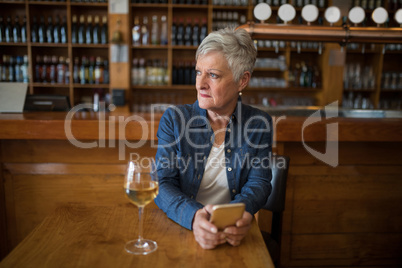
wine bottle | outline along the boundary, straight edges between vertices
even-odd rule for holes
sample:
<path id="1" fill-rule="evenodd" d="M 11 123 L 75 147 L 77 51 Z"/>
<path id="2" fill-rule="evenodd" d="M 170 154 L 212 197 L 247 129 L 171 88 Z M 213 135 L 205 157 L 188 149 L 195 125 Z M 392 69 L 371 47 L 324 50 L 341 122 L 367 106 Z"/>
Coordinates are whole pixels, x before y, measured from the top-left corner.
<path id="1" fill-rule="evenodd" d="M 89 60 L 88 69 L 88 83 L 90 84 L 94 84 L 95 80 L 94 74 L 95 68 L 95 57 L 93 56 L 91 56 Z"/>
<path id="2" fill-rule="evenodd" d="M 41 77 L 43 65 L 42 62 L 42 57 L 39 55 L 36 56 L 35 73 L 35 77 L 34 81 L 38 83 L 42 82 Z"/>
<path id="3" fill-rule="evenodd" d="M 177 29 L 176 37 L 177 45 L 184 45 L 184 27 L 183 22 L 184 24 L 184 20 L 181 16 L 181 18 L 179 18 L 179 23 Z"/>
<path id="4" fill-rule="evenodd" d="M 61 43 L 63 43 L 63 44 L 67 43 L 67 38 L 68 40 L 67 34 L 68 36 L 67 31 L 67 27 L 66 16 L 64 16 L 63 19 L 60 29 L 60 35 Z"/>
<path id="5" fill-rule="evenodd" d="M 82 56 L 81 60 L 81 64 L 79 74 L 80 80 L 80 84 L 85 84 L 87 83 L 88 71 L 87 60 L 86 56 Z"/>
<path id="6" fill-rule="evenodd" d="M 11 82 L 15 82 L 14 64 L 14 58 L 13 56 L 9 56 L 9 60 L 8 73 L 9 74 L 8 81 Z"/>
<path id="7" fill-rule="evenodd" d="M 142 45 L 148 45 L 149 43 L 149 37 L 148 24 L 148 20 L 147 16 L 144 16 L 143 19 L 143 23 L 141 27 L 142 41 Z"/>
<path id="8" fill-rule="evenodd" d="M 19 20 L 19 16 L 15 16 L 13 30 L 13 42 L 17 43 L 21 42 L 21 29 Z"/>
<path id="9" fill-rule="evenodd" d="M 92 19 L 92 15 L 88 15 L 87 19 L 86 34 L 85 32 L 86 40 L 86 44 L 92 44 L 92 34 L 93 30 Z"/>
<path id="10" fill-rule="evenodd" d="M 194 19 L 194 23 L 192 31 L 192 45 L 194 46 L 198 46 L 199 44 L 199 37 L 200 33 L 199 28 L 199 20 L 200 19 L 196 18 Z"/>
<path id="11" fill-rule="evenodd" d="M 102 17 L 102 21 L 101 34 L 101 43 L 103 44 L 107 44 L 108 42 L 108 30 L 107 21 L 107 17 L 106 15 Z"/>
<path id="12" fill-rule="evenodd" d="M 54 39 L 53 41 L 53 21 L 51 15 L 50 17 L 49 15 L 48 20 L 46 31 L 46 36 L 48 44 L 49 43 L 53 43 Z"/>
<path id="13" fill-rule="evenodd" d="M 14 76 L 15 82 L 23 82 L 22 72 L 21 68 L 22 64 L 22 57 L 20 56 L 16 56 L 15 59 L 14 71 Z"/>
<path id="14" fill-rule="evenodd" d="M 60 41 L 60 20 L 59 16 L 56 16 L 55 19 L 55 21 L 53 29 L 53 42 L 55 43 L 59 43 Z"/>
<path id="15" fill-rule="evenodd" d="M 165 15 L 164 14 L 161 18 L 161 35 L 160 33 L 161 38 L 160 43 L 163 45 L 167 45 L 168 43 L 168 32 L 167 19 Z"/>
<path id="16" fill-rule="evenodd" d="M 71 40 L 72 44 L 74 44 L 78 43 L 78 31 L 77 20 L 77 16 L 75 15 L 72 16 L 71 29 Z"/>
<path id="17" fill-rule="evenodd" d="M 104 76 L 103 78 L 104 84 L 109 84 L 109 73 L 108 60 L 104 60 Z"/>
<path id="18" fill-rule="evenodd" d="M 26 43 L 27 41 L 27 35 L 26 20 L 26 16 L 23 17 L 23 22 L 21 28 L 21 41 L 22 43 Z"/>
<path id="19" fill-rule="evenodd" d="M 100 44 L 100 27 L 99 16 L 95 16 L 94 19 L 93 35 L 92 40 L 93 40 L 93 44 Z"/>
<path id="20" fill-rule="evenodd" d="M 5 29 L 3 20 L 3 16 L 0 16 L 0 43 L 3 42 L 4 42 L 4 33 Z M 0 82 L 1 80 L 1 73 L 0 75 Z M 0 70 L 1 72 L 1 67 Z"/>
<path id="21" fill-rule="evenodd" d="M 27 83 L 29 82 L 28 65 L 28 55 L 24 55 L 23 58 L 23 63 L 21 67 L 23 77 L 23 81 L 21 82 Z"/>
<path id="22" fill-rule="evenodd" d="M 83 44 L 86 43 L 85 34 L 85 19 L 84 15 L 81 15 L 79 20 L 78 33 L 78 42 L 79 44 Z"/>
<path id="23" fill-rule="evenodd" d="M 158 45 L 159 43 L 159 33 L 158 20 L 158 16 L 154 15 L 153 17 L 152 15 L 152 20 L 151 37 L 151 41 L 152 45 Z"/>
<path id="24" fill-rule="evenodd" d="M 177 43 L 176 38 L 177 26 L 176 22 L 176 18 L 174 16 L 171 28 L 171 43 L 172 45 L 176 45 Z"/>
<path id="25" fill-rule="evenodd" d="M 7 82 L 8 80 L 8 75 L 7 71 L 8 72 L 7 62 L 8 58 L 7 60 L 7 55 L 3 54 L 3 58 L 2 56 L 3 61 L 3 65 L 1 67 L 1 72 L 0 81 Z"/>
<path id="26" fill-rule="evenodd" d="M 132 37 L 133 45 L 139 45 L 140 43 L 140 27 L 141 29 L 139 22 L 139 17 L 137 16 L 135 16 L 134 21 L 134 25 L 132 29 Z"/>
<path id="27" fill-rule="evenodd" d="M 5 42 L 9 43 L 12 42 L 13 38 L 13 31 L 12 27 L 11 18 L 10 16 L 7 16 L 7 20 L 5 28 L 5 39 L 4 37 Z"/>
<path id="28" fill-rule="evenodd" d="M 97 58 L 96 56 L 96 64 L 94 72 L 95 84 L 101 84 L 103 83 L 104 73 L 104 68 L 102 62 L 102 58 L 98 56 Z"/>
<path id="29" fill-rule="evenodd" d="M 64 84 L 65 82 L 65 77 L 66 69 L 64 57 L 60 56 L 59 59 L 56 69 L 56 74 L 57 72 L 56 78 L 57 76 L 56 82 L 60 84 Z"/>
<path id="30" fill-rule="evenodd" d="M 80 70 L 79 61 L 79 57 L 75 57 L 74 59 L 73 74 L 73 83 L 77 84 L 80 83 Z"/>
<path id="31" fill-rule="evenodd" d="M 202 18 L 202 25 L 200 30 L 200 34 L 199 41 L 201 43 L 205 37 L 206 37 L 208 33 L 207 22 L 206 18 L 204 18 L 206 17 Z"/>
<path id="32" fill-rule="evenodd" d="M 192 44 L 192 29 L 191 18 L 187 18 L 187 20 L 184 33 L 184 45 L 187 46 L 191 46 Z"/>
<path id="33" fill-rule="evenodd" d="M 48 79 L 48 65 L 47 67 L 48 61 L 48 56 L 44 55 L 43 58 L 42 64 L 41 75 L 40 79 L 42 83 L 47 83 Z"/>
<path id="34" fill-rule="evenodd" d="M 57 57 L 53 55 L 51 58 L 50 66 L 49 71 L 49 80 L 52 84 L 56 83 L 56 79 L 57 79 L 56 75 L 57 65 Z"/>

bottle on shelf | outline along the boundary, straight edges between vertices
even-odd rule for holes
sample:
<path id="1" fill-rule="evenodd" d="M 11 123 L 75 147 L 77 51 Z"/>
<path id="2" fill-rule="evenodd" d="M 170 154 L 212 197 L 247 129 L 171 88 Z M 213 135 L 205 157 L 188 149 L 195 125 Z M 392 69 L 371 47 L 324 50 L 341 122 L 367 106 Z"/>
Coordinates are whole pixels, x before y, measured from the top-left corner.
<path id="1" fill-rule="evenodd" d="M 102 73 L 104 73 L 103 78 L 104 84 L 109 84 L 109 67 L 108 60 L 105 59 L 103 64 L 104 68 L 104 72 Z"/>
<path id="2" fill-rule="evenodd" d="M 27 41 L 27 28 L 26 24 L 27 22 L 26 17 L 24 14 L 23 21 L 21 27 L 21 41 L 22 43 L 26 43 Z"/>
<path id="3" fill-rule="evenodd" d="M 160 37 L 161 35 L 160 41 L 161 45 L 167 45 L 168 43 L 168 32 L 167 19 L 165 15 L 164 14 L 161 18 L 161 32 Z"/>
<path id="4" fill-rule="evenodd" d="M 49 82 L 53 84 L 57 83 L 56 82 L 57 76 L 57 56 L 53 55 L 51 58 L 50 64 L 49 67 Z"/>
<path id="5" fill-rule="evenodd" d="M 4 37 L 4 33 L 5 29 L 3 20 L 3 16 L 0 15 L 0 43 L 3 42 L 5 42 Z M 1 78 L 1 73 L 0 75 L 0 80 Z M 0 69 L 1 71 L 1 67 Z"/>
<path id="6" fill-rule="evenodd" d="M 39 43 L 45 43 L 46 41 L 46 34 L 45 19 L 43 15 L 41 17 L 40 15 L 40 20 L 38 28 L 38 39 Z"/>
<path id="7" fill-rule="evenodd" d="M 56 82 L 59 84 L 63 84 L 65 83 L 66 69 L 69 68 L 65 65 L 65 61 L 64 57 L 60 56 L 59 59 L 59 60 L 56 68 L 57 72 L 56 78 L 57 76 Z"/>
<path id="8" fill-rule="evenodd" d="M 15 57 L 16 61 L 14 67 L 14 72 L 15 82 L 23 82 L 23 76 L 21 66 L 22 68 L 23 58 L 21 56 L 17 56 Z"/>
<path id="9" fill-rule="evenodd" d="M 154 45 L 159 45 L 159 32 L 158 17 L 157 15 L 153 15 L 152 18 L 151 39 L 151 44 Z"/>
<path id="10" fill-rule="evenodd" d="M 141 32 L 141 27 L 139 22 L 139 18 L 140 17 L 136 16 L 134 18 L 134 24 L 132 30 L 132 39 L 133 45 L 140 45 L 140 41 L 141 35 L 140 30 Z"/>
<path id="11" fill-rule="evenodd" d="M 107 44 L 108 42 L 108 32 L 107 17 L 105 14 L 102 18 L 101 36 L 101 44 Z"/>
<path id="12" fill-rule="evenodd" d="M 46 39 L 48 43 L 53 43 L 54 39 L 53 38 L 53 21 L 51 15 L 50 17 L 49 15 L 48 20 L 46 31 Z"/>
<path id="13" fill-rule="evenodd" d="M 88 69 L 88 83 L 90 84 L 94 84 L 95 80 L 94 74 L 95 68 L 95 58 L 94 56 L 90 56 L 89 60 Z"/>
<path id="14" fill-rule="evenodd" d="M 3 60 L 2 67 L 1 65 L 1 70 L 0 81 L 7 82 L 8 80 L 8 65 L 7 67 L 8 62 L 7 55 L 3 54 L 2 58 Z"/>
<path id="15" fill-rule="evenodd" d="M 87 58 L 86 56 L 82 56 L 81 60 L 80 73 L 79 71 L 80 80 L 80 84 L 85 85 L 83 84 L 87 84 L 88 80 L 88 65 Z"/>
<path id="16" fill-rule="evenodd" d="M 13 56 L 9 56 L 9 60 L 8 73 L 9 74 L 8 81 L 11 82 L 15 82 L 14 62 L 14 58 Z"/>
<path id="17" fill-rule="evenodd" d="M 179 23 L 177 27 L 176 36 L 176 45 L 184 45 L 184 18 L 180 17 L 179 19 Z"/>
<path id="18" fill-rule="evenodd" d="M 58 15 L 55 16 L 55 21 L 53 29 L 53 42 L 57 44 L 58 42 L 59 44 L 61 40 L 60 39 L 60 30 L 61 26 L 60 23 L 60 19 Z"/>
<path id="19" fill-rule="evenodd" d="M 36 57 L 35 72 L 34 81 L 38 83 L 41 82 L 42 82 L 41 77 L 43 65 L 42 58 L 40 55 L 37 55 Z"/>
<path id="20" fill-rule="evenodd" d="M 204 16 L 202 19 L 202 25 L 200 31 L 200 35 L 199 40 L 200 44 L 208 34 L 207 20 Z"/>
<path id="21" fill-rule="evenodd" d="M 199 24 L 199 20 L 200 19 L 196 18 L 194 19 L 194 23 L 192 31 L 192 44 L 193 46 L 197 46 L 199 45 L 200 29 Z"/>
<path id="22" fill-rule="evenodd" d="M 85 44 L 86 42 L 86 38 L 85 40 L 86 35 L 85 24 L 85 16 L 83 15 L 81 15 L 79 20 L 78 33 L 78 44 Z"/>
<path id="23" fill-rule="evenodd" d="M 29 64 L 28 55 L 24 55 L 23 58 L 23 63 L 21 67 L 22 70 L 23 80 L 22 82 L 27 83 L 29 82 L 29 75 L 28 68 Z"/>
<path id="24" fill-rule="evenodd" d="M 48 56 L 46 55 L 43 56 L 42 65 L 40 78 L 40 82 L 43 83 L 47 83 L 48 81 Z"/>
<path id="25" fill-rule="evenodd" d="M 171 29 L 171 43 L 173 46 L 177 44 L 176 38 L 177 28 L 177 21 L 176 17 L 173 17 Z"/>
<path id="26" fill-rule="evenodd" d="M 63 18 L 60 28 L 60 35 L 61 43 L 66 44 L 67 42 L 68 37 L 67 28 L 66 16 L 63 16 Z"/>
<path id="27" fill-rule="evenodd" d="M 13 42 L 16 43 L 21 42 L 21 28 L 19 20 L 19 16 L 15 16 L 13 28 Z"/>
<path id="28" fill-rule="evenodd" d="M 149 35 L 148 24 L 148 20 L 147 16 L 144 16 L 143 19 L 143 23 L 141 27 L 142 43 L 142 45 L 148 45 L 149 43 Z"/>
<path id="29" fill-rule="evenodd" d="M 77 15 L 73 15 L 72 17 L 71 26 L 71 43 L 74 44 L 78 43 L 78 30 L 77 19 Z"/>
<path id="30" fill-rule="evenodd" d="M 92 33 L 93 29 L 92 22 L 92 15 L 88 15 L 87 18 L 87 23 L 85 33 L 86 44 L 92 44 L 93 40 L 92 39 Z"/>
<path id="31" fill-rule="evenodd" d="M 12 42 L 13 38 L 13 31 L 12 27 L 11 16 L 7 16 L 7 19 L 5 27 L 5 34 L 4 38 L 5 42 L 9 43 Z"/>
<path id="32" fill-rule="evenodd" d="M 65 63 L 65 75 L 64 82 L 65 84 L 69 84 L 70 82 L 70 68 L 69 70 L 70 63 L 70 59 L 68 58 L 66 58 Z"/>
<path id="33" fill-rule="evenodd" d="M 101 57 L 96 57 L 96 64 L 95 68 L 94 73 L 95 84 L 103 84 L 104 74 L 104 66 L 103 66 Z"/>
<path id="34" fill-rule="evenodd" d="M 187 46 L 191 46 L 192 44 L 192 27 L 191 18 L 187 18 L 187 20 L 184 32 L 184 45 Z"/>
<path id="35" fill-rule="evenodd" d="M 100 36 L 100 24 L 99 17 L 97 14 L 94 18 L 93 37 L 92 35 L 93 44 L 99 44 L 101 43 Z"/>
<path id="36" fill-rule="evenodd" d="M 74 59 L 73 72 L 73 83 L 76 84 L 80 83 L 80 70 L 79 61 L 79 57 L 75 57 Z"/>
<path id="37" fill-rule="evenodd" d="M 139 62 L 137 58 L 133 58 L 131 72 L 131 85 L 136 86 L 134 85 L 138 85 L 139 75 Z"/>

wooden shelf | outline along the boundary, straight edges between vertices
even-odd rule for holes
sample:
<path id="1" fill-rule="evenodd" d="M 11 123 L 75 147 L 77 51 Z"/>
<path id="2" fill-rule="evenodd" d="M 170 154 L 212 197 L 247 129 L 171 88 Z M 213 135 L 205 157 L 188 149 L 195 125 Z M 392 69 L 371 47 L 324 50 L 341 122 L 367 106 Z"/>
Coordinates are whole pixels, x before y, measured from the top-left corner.
<path id="1" fill-rule="evenodd" d="M 50 83 L 39 83 L 35 82 L 31 84 L 33 85 L 32 86 L 36 88 L 36 87 L 49 88 L 49 87 L 54 88 L 68 88 L 69 86 L 69 84 Z"/>
<path id="2" fill-rule="evenodd" d="M 109 88 L 109 84 L 73 84 L 73 87 L 76 88 L 83 88 L 90 89 L 105 88 Z"/>

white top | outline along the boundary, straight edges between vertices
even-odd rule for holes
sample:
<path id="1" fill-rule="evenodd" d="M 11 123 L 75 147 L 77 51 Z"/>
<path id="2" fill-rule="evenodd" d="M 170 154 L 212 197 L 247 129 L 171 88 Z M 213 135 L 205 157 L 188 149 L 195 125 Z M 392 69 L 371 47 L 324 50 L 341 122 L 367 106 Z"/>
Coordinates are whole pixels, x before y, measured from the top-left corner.
<path id="1" fill-rule="evenodd" d="M 219 147 L 214 147 L 213 145 L 206 164 L 205 169 L 198 193 L 197 194 L 196 201 L 197 201 L 204 205 L 211 204 L 223 204 L 231 202 L 231 197 L 228 184 L 226 172 L 225 158 L 224 147 L 224 143 Z"/>

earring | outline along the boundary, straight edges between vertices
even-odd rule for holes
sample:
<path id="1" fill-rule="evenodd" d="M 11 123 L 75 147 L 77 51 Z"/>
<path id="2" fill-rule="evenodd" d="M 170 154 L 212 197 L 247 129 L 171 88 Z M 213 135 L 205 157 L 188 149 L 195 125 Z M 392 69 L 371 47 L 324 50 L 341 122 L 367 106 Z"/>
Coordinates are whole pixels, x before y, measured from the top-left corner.
<path id="1" fill-rule="evenodd" d="M 242 96 L 242 92 L 240 90 L 239 95 L 240 96 Z"/>

